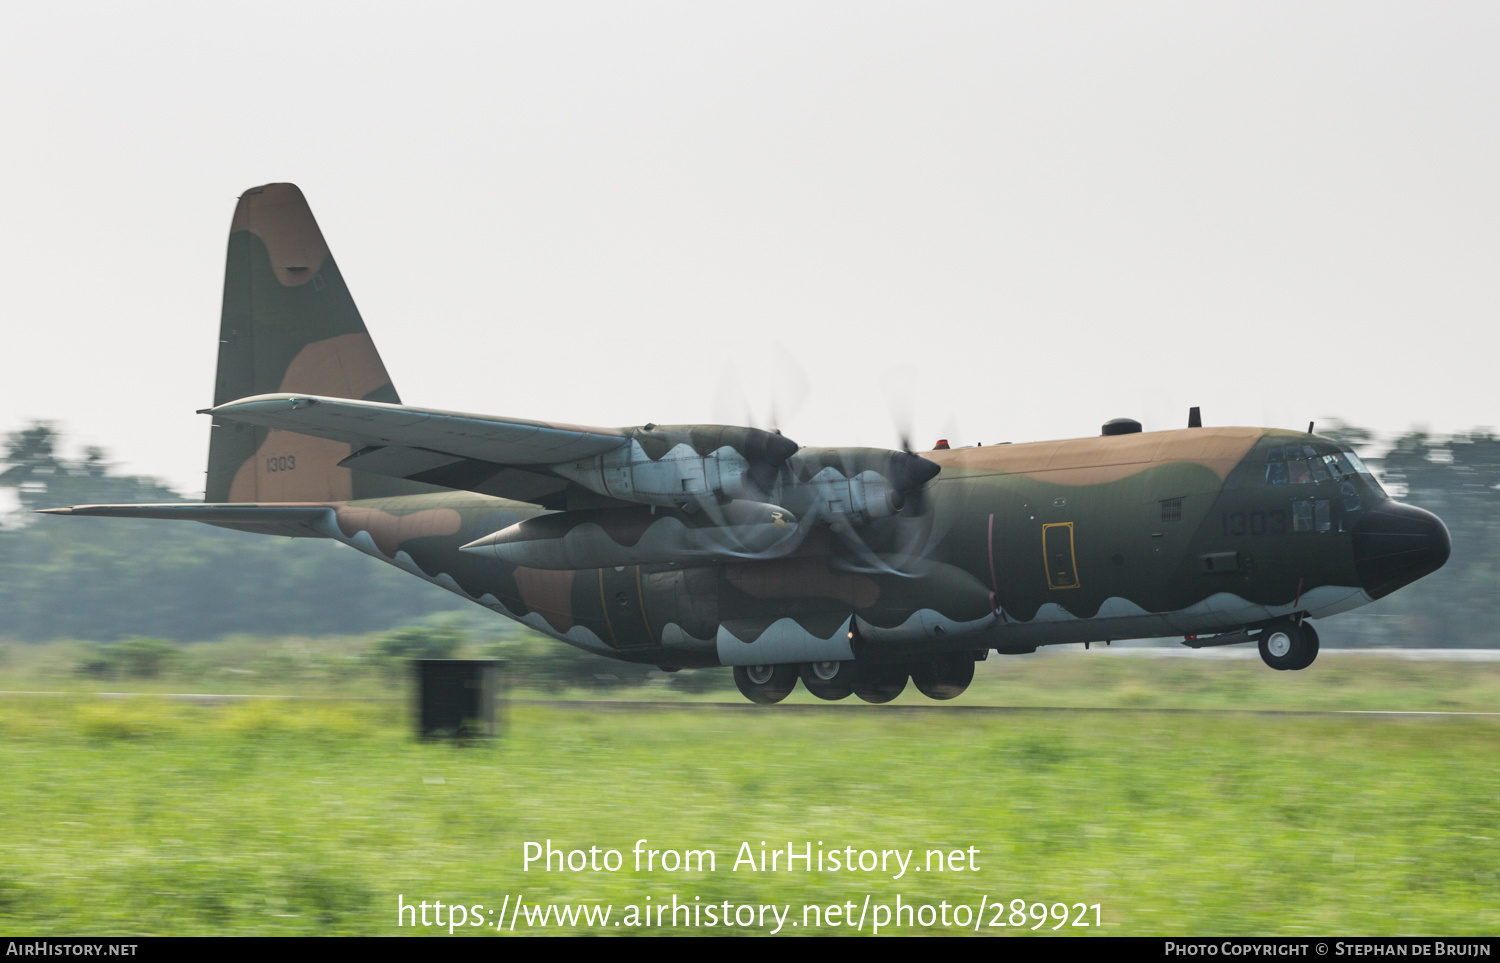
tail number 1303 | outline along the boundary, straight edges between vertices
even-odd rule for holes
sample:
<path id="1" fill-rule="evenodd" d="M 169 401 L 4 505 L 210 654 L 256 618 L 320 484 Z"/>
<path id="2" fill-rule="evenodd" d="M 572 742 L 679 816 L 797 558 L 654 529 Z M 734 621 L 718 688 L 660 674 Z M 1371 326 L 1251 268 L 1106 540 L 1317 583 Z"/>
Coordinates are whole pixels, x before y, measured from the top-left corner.
<path id="1" fill-rule="evenodd" d="M 1262 511 L 1221 513 L 1221 522 L 1222 534 L 1228 536 L 1239 536 L 1250 535 L 1257 536 L 1269 534 L 1274 535 L 1285 534 L 1288 530 L 1287 511 L 1280 509 L 1268 512 Z"/>

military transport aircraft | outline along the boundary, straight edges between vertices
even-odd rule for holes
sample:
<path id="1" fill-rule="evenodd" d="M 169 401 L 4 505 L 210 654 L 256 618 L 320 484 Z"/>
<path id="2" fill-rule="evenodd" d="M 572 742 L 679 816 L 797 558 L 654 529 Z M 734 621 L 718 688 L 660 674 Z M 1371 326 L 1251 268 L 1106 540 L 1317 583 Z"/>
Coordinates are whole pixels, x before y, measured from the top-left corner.
<path id="1" fill-rule="evenodd" d="M 778 703 L 801 681 L 817 698 L 889 702 L 911 681 L 928 697 L 949 700 L 963 691 L 987 652 L 1026 653 L 1047 645 L 1179 635 L 1194 647 L 1253 642 L 1272 669 L 1305 669 L 1318 654 L 1318 636 L 1310 622 L 1366 604 L 1442 567 L 1450 553 L 1449 531 L 1434 514 L 1390 499 L 1349 446 L 1307 431 L 1201 426 L 1195 408 L 1185 429 L 1147 432 L 1131 419 L 1110 420 L 1096 438 L 927 451 L 802 447 L 775 431 L 713 425 L 590 427 L 418 408 L 402 404 L 301 191 L 289 183 L 249 189 L 238 201 L 229 240 L 205 503 L 75 506 L 53 514 L 194 520 L 246 532 L 335 539 L 587 652 L 665 668 L 731 666 L 740 690 L 753 702 Z"/>

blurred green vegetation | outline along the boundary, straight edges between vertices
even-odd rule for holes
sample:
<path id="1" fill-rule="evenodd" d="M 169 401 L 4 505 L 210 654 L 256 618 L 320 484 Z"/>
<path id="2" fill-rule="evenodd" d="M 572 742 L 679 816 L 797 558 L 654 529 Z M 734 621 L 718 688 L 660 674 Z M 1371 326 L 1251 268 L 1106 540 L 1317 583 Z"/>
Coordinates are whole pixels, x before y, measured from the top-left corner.
<path id="1" fill-rule="evenodd" d="M 211 641 L 185 642 L 139 637 L 110 642 L 68 640 L 0 642 L 0 690 L 61 691 L 96 691 L 106 684 L 111 691 L 160 692 L 266 693 L 364 698 L 394 698 L 403 694 L 411 672 L 409 661 L 415 658 L 490 658 L 506 660 L 512 685 L 537 694 L 624 692 L 639 689 L 638 695 L 737 693 L 728 670 L 665 672 L 653 666 L 624 663 L 586 653 L 476 608 L 473 612 L 442 614 L 384 632 L 338 636 L 265 636 L 237 635 Z"/>
<path id="2" fill-rule="evenodd" d="M 899 713 L 876 707 L 794 712 L 748 706 L 622 712 L 552 704 L 512 705 L 503 738 L 460 745 L 411 739 L 401 703 L 262 700 L 196 706 L 148 698 L 8 697 L 0 705 L 0 923 L 31 934 L 396 934 L 396 898 L 499 907 L 506 894 L 532 902 L 669 900 L 795 904 L 873 900 L 919 902 L 1027 899 L 1101 904 L 1106 934 L 1490 934 L 1500 927 L 1496 720 L 1122 712 Z M 952 874 L 753 873 L 731 869 L 740 842 L 772 847 L 821 841 L 828 848 L 977 848 L 980 872 Z M 627 853 L 621 873 L 521 871 L 525 840 Z M 719 858 L 715 872 L 633 873 L 628 852 L 638 838 L 657 848 L 712 848 Z"/>
<path id="3" fill-rule="evenodd" d="M 118 676 L 153 679 L 159 677 L 176 653 L 176 649 L 169 643 L 162 640 L 139 637 L 132 637 L 118 642 L 96 646 L 91 658 L 77 664 L 76 670 L 80 674 L 96 678 L 112 679 Z"/>

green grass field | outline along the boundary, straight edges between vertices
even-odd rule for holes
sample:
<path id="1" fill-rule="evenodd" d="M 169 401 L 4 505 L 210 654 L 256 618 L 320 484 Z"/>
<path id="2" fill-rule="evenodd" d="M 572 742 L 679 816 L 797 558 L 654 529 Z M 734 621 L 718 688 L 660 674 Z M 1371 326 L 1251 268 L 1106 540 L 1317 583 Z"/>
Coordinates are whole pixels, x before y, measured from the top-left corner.
<path id="1" fill-rule="evenodd" d="M 1500 816 L 1496 717 L 1324 715 L 1161 710 L 1241 707 L 1500 710 L 1500 663 L 1421 663 L 1376 656 L 1326 656 L 1308 673 L 1273 673 L 1256 662 L 1075 653 L 987 663 L 974 690 L 956 705 L 1121 706 L 1127 711 L 895 711 L 846 703 L 788 710 L 703 706 L 625 711 L 526 701 L 509 706 L 504 738 L 476 744 L 420 743 L 410 737 L 403 701 L 276 700 L 198 706 L 156 698 L 0 697 L 0 927 L 21 934 L 396 934 L 397 899 L 483 906 L 598 901 L 614 906 L 609 932 L 644 932 L 646 927 L 616 927 L 629 905 L 678 901 L 792 906 L 784 933 L 803 933 L 803 904 L 947 904 L 1007 901 L 1100 905 L 1103 928 L 1065 927 L 1067 934 L 1492 934 L 1500 928 Z M 822 842 L 824 849 L 976 849 L 979 871 L 759 873 L 731 867 L 741 842 L 771 848 Z M 561 848 L 621 850 L 621 872 L 522 872 L 522 843 L 550 839 Z M 711 849 L 719 857 L 714 872 L 632 872 L 630 849 L 642 837 L 655 849 Z M 603 696 L 701 699 L 653 686 Z M 915 922 L 889 932 L 967 930 Z"/>

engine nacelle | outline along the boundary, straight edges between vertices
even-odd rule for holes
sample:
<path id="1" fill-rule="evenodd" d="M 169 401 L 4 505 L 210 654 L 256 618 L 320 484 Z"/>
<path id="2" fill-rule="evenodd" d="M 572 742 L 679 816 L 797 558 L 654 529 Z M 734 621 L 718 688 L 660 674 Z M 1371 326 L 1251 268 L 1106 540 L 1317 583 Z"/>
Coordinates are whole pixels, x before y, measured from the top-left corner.
<path id="1" fill-rule="evenodd" d="M 551 466 L 551 471 L 596 493 L 624 501 L 691 510 L 697 506 L 734 500 L 764 501 L 774 487 L 780 467 L 799 446 L 781 435 L 757 429 L 708 426 L 675 428 L 651 427 L 632 430 L 630 443 L 593 458 Z"/>
<path id="2" fill-rule="evenodd" d="M 806 514 L 825 518 L 838 517 L 851 517 L 863 521 L 891 516 L 900 511 L 904 503 L 903 497 L 885 478 L 873 471 L 864 471 L 848 479 L 832 468 L 825 468 L 810 480 L 798 486 L 798 490 L 782 493 L 789 496 L 787 500 L 795 500 Z"/>
<path id="3" fill-rule="evenodd" d="M 670 428 L 631 429 L 629 443 L 596 457 L 549 466 L 552 472 L 598 494 L 621 501 L 712 514 L 714 507 L 733 501 L 773 503 L 808 521 L 862 523 L 900 513 L 909 494 L 939 474 L 939 465 L 908 452 L 868 448 L 798 448 L 796 443 L 778 434 L 754 429 L 707 426 Z"/>

